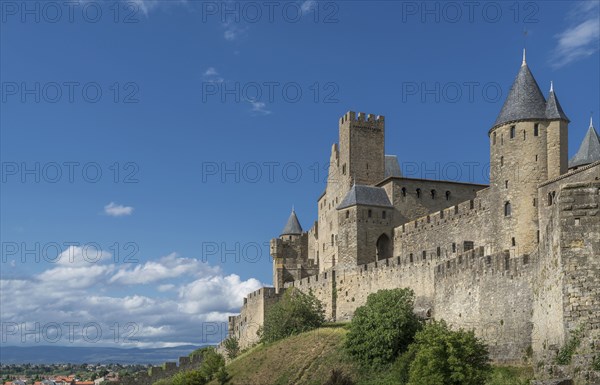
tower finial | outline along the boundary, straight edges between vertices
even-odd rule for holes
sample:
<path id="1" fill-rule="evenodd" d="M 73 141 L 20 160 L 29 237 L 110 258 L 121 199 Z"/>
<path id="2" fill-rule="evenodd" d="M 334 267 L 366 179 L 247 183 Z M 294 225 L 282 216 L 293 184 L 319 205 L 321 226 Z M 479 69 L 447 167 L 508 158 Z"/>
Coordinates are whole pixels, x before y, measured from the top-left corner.
<path id="1" fill-rule="evenodd" d="M 590 128 L 593 128 L 593 112 L 591 112 L 590 117 Z"/>
<path id="2" fill-rule="evenodd" d="M 526 50 L 524 47 L 523 52 L 523 57 L 522 66 L 525 66 L 526 64 Z"/>
<path id="3" fill-rule="evenodd" d="M 295 212 L 295 209 L 293 204 L 292 207 L 292 213 Z"/>
<path id="4" fill-rule="evenodd" d="M 550 92 L 553 92 L 553 81 L 551 81 Z"/>

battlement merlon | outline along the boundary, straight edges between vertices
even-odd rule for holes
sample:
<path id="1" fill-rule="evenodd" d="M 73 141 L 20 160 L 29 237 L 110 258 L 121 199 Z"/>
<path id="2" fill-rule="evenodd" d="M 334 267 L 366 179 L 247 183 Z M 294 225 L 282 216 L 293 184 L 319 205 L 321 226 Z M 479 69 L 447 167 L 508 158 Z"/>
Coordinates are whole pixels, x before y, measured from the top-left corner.
<path id="1" fill-rule="evenodd" d="M 357 113 L 353 111 L 349 111 L 341 117 L 339 121 L 340 125 L 347 123 L 351 124 L 356 123 L 367 123 L 372 124 L 375 126 L 383 126 L 385 122 L 385 119 L 383 115 L 367 114 L 361 112 Z"/>

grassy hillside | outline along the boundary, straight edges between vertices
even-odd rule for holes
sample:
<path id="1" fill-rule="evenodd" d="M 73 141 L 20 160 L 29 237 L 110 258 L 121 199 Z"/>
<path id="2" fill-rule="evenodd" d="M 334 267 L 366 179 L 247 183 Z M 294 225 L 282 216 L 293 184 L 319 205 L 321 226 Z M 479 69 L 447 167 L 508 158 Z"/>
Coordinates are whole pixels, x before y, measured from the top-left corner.
<path id="1" fill-rule="evenodd" d="M 351 376 L 357 385 L 377 385 L 398 384 L 394 380 L 394 367 L 389 372 L 373 374 L 358 370 L 351 360 L 343 351 L 343 343 L 346 333 L 346 328 L 339 326 L 323 328 L 295 336 L 267 345 L 260 345 L 241 355 L 227 365 L 227 370 L 231 376 L 229 385 L 322 385 L 329 377 L 332 369 L 338 369 Z M 526 385 L 531 377 L 531 368 L 495 368 L 492 378 L 487 385 Z M 218 381 L 212 381 L 210 385 L 217 385 Z"/>

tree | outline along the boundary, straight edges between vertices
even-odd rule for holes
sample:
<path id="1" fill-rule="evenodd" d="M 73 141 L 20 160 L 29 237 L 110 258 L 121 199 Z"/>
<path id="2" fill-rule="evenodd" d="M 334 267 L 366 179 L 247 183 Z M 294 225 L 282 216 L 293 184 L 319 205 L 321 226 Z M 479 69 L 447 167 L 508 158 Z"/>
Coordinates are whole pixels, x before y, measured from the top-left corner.
<path id="1" fill-rule="evenodd" d="M 273 342 L 289 336 L 312 330 L 321 326 L 324 322 L 324 312 L 322 304 L 312 293 L 306 294 L 295 288 L 288 288 L 285 292 L 281 300 L 271 307 L 267 312 L 265 316 L 264 326 L 260 334 L 262 342 Z"/>
<path id="2" fill-rule="evenodd" d="M 226 367 L 221 367 L 219 371 L 216 374 L 216 378 L 218 381 L 220 385 L 224 385 L 228 382 L 230 378 L 229 374 L 225 368 Z"/>
<path id="3" fill-rule="evenodd" d="M 223 341 L 223 345 L 226 351 L 228 358 L 231 359 L 236 358 L 239 353 L 240 350 L 239 343 L 238 339 L 236 337 L 232 336 Z"/>
<path id="4" fill-rule="evenodd" d="M 416 334 L 414 343 L 410 348 L 415 357 L 410 365 L 408 385 L 479 385 L 485 383 L 491 371 L 491 367 L 489 363 L 489 357 L 486 345 L 476 338 L 473 331 L 465 331 L 461 329 L 457 331 L 451 330 L 444 321 L 430 323 L 422 330 Z"/>
<path id="5" fill-rule="evenodd" d="M 345 343 L 345 347 L 349 354 L 355 358 L 363 367 L 380 367 L 392 363 L 401 353 L 405 351 L 413 340 L 415 334 L 421 327 L 421 323 L 413 312 L 414 294 L 411 289 L 394 289 L 392 290 L 381 290 L 368 296 L 366 304 L 357 309 L 351 322 Z"/>

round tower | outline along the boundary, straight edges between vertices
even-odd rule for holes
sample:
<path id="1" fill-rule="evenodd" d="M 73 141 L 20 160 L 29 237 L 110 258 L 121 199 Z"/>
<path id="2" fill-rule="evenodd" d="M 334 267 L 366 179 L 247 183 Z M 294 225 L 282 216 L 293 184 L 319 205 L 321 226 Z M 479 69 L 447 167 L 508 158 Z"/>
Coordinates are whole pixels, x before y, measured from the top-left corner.
<path id="1" fill-rule="evenodd" d="M 538 226 L 537 191 L 539 184 L 566 171 L 566 138 L 568 121 L 552 88 L 547 103 L 526 62 L 524 50 L 522 65 L 510 90 L 501 111 L 489 132 L 490 144 L 490 187 L 492 216 L 499 219 L 494 222 L 494 253 L 509 249 L 512 255 L 530 253 L 536 249 L 539 237 Z"/>

